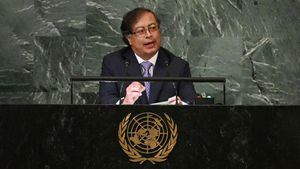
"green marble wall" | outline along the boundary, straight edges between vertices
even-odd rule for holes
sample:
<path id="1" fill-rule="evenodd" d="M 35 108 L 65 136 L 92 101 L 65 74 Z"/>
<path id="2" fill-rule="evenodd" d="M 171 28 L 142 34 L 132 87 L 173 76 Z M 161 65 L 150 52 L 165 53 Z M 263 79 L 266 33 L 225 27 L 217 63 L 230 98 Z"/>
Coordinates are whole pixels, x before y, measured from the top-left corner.
<path id="1" fill-rule="evenodd" d="M 122 42 L 119 27 L 123 14 L 138 6 L 144 6 L 154 10 L 162 21 L 163 46 L 179 56 L 189 61 L 193 76 L 219 76 L 227 78 L 227 103 L 236 105 L 287 104 L 300 104 L 300 44 L 300 34 L 298 30 L 300 26 L 300 0 L 294 0 L 184 0 L 87 0 L 0 0 L 0 103 L 44 103 L 57 104 L 70 102 L 69 86 L 69 76 L 74 75 L 100 75 L 101 63 L 103 56 L 124 46 Z M 97 82 L 75 84 L 75 103 L 93 103 L 97 90 Z M 196 84 L 197 91 L 201 93 L 205 92 L 214 96 L 221 99 L 222 86 L 218 84 Z"/>

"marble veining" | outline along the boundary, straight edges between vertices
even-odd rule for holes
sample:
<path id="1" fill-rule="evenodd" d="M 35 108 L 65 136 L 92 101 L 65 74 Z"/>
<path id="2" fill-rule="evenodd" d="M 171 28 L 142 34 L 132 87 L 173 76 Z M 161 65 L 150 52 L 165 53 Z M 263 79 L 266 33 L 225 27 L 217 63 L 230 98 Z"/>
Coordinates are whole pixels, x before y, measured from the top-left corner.
<path id="1" fill-rule="evenodd" d="M 1 0 L 0 8 L 0 103 L 50 103 L 61 104 L 70 102 L 69 87 L 70 89 L 69 79 L 71 75 L 80 76 L 100 76 L 102 58 L 105 54 L 124 47 L 119 28 L 123 14 L 135 7 L 142 6 L 155 10 L 161 20 L 162 45 L 177 55 L 189 61 L 193 76 L 215 76 L 226 77 L 227 81 L 226 86 L 227 103 L 233 105 L 282 105 L 299 104 L 300 85 L 300 62 L 299 58 L 300 50 L 299 45 L 300 35 L 298 30 L 300 23 L 300 1 L 248 0 L 188 0 L 184 1 L 174 0 L 149 1 L 139 0 L 76 0 L 72 1 L 62 0 Z M 75 86 L 75 102 L 79 104 L 94 103 L 98 89 L 97 82 L 86 82 Z M 214 96 L 219 103 L 222 99 L 221 86 L 217 84 L 196 84 L 197 92 Z"/>

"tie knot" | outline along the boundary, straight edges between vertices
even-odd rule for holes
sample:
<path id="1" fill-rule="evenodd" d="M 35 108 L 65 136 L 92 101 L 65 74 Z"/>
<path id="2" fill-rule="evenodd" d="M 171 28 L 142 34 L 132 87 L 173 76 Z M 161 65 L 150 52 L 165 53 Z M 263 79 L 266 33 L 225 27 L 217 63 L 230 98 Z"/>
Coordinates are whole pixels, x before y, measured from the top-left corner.
<path id="1" fill-rule="evenodd" d="M 141 63 L 142 67 L 147 71 L 149 71 L 149 70 L 152 65 L 152 63 L 148 61 L 145 61 Z"/>

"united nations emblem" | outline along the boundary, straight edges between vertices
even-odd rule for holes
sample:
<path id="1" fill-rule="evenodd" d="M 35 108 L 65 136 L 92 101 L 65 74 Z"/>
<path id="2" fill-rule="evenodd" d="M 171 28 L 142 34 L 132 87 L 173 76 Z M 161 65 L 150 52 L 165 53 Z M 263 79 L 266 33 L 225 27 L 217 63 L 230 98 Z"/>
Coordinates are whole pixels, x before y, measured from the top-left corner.
<path id="1" fill-rule="evenodd" d="M 157 114 L 149 112 L 145 112 L 137 115 L 130 119 L 131 113 L 124 118 L 119 125 L 118 135 L 120 144 L 124 152 L 129 156 L 129 160 L 133 162 L 138 162 L 141 164 L 146 161 L 149 161 L 154 164 L 157 162 L 162 162 L 168 159 L 166 158 L 175 146 L 178 134 L 177 131 L 177 126 L 171 118 L 166 114 L 164 114 L 166 120 Z"/>

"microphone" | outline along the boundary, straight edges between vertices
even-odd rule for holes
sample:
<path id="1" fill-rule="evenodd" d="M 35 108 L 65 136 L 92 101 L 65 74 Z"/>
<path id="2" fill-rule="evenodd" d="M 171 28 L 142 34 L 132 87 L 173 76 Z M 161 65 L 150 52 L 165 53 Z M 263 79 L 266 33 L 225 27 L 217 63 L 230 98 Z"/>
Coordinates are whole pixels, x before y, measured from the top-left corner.
<path id="1" fill-rule="evenodd" d="M 175 82 L 172 82 L 173 89 L 175 90 L 175 93 L 176 105 L 178 105 L 178 93 L 177 88 Z M 166 59 L 165 62 L 165 64 L 167 68 L 167 76 L 170 76 L 169 69 L 169 60 Z"/>
<path id="2" fill-rule="evenodd" d="M 122 94 L 124 85 L 125 80 L 124 82 L 123 80 L 120 87 L 119 96 L 119 105 L 121 105 Z M 128 71 L 129 61 L 126 59 L 124 63 L 125 65 L 125 76 L 129 75 L 128 74 Z"/>

